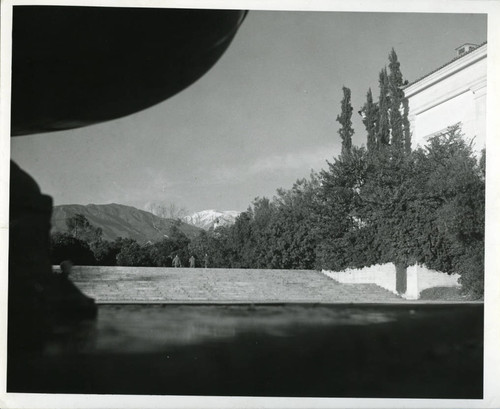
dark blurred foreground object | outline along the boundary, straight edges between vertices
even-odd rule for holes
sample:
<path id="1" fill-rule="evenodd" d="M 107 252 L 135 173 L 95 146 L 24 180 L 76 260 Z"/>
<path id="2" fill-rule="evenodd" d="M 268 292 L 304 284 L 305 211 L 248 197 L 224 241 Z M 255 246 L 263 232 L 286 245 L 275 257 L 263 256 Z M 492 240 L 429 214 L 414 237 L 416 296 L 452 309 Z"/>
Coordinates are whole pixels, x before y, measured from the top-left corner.
<path id="1" fill-rule="evenodd" d="M 201 10 L 99 7 L 15 6 L 13 14 L 12 79 L 12 136 L 74 128 L 109 120 L 133 113 L 165 100 L 193 83 L 212 67 L 228 47 L 245 15 L 245 11 L 231 10 Z"/>
<path id="2" fill-rule="evenodd" d="M 13 162 L 11 162 L 10 174 L 11 179 L 10 190 L 9 251 L 8 337 L 8 349 L 10 355 L 28 350 L 35 351 L 42 349 L 53 328 L 63 322 L 72 322 L 95 318 L 97 314 L 97 308 L 93 299 L 83 294 L 68 278 L 67 274 L 54 274 L 50 260 L 50 221 L 52 210 L 52 200 L 50 196 L 42 194 L 36 182 Z"/>
<path id="3" fill-rule="evenodd" d="M 190 85 L 208 71 L 228 47 L 245 15 L 245 11 L 82 7 L 16 6 L 13 13 L 12 84 L 12 115 L 11 132 L 13 136 L 67 129 L 93 124 L 127 115 L 165 100 Z M 94 300 L 84 295 L 70 281 L 66 274 L 55 274 L 50 263 L 50 221 L 52 210 L 52 198 L 42 193 L 33 178 L 11 161 L 10 190 L 9 248 L 9 314 L 8 319 L 9 355 L 15 352 L 41 349 L 46 338 L 61 320 L 70 323 L 97 316 L 97 309 Z"/>

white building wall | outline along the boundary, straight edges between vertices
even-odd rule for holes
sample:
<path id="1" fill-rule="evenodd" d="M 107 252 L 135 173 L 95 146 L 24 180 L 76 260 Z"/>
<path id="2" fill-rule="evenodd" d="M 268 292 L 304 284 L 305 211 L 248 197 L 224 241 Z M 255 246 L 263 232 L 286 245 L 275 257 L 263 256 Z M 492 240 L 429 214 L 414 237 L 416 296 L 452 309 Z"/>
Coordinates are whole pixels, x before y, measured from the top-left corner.
<path id="1" fill-rule="evenodd" d="M 397 294 L 396 287 L 396 272 L 394 264 L 388 263 L 389 264 L 375 265 L 359 269 L 348 269 L 338 272 L 323 270 L 322 272 L 329 277 L 341 283 L 360 284 L 368 284 L 373 283 L 394 293 Z"/>
<path id="2" fill-rule="evenodd" d="M 474 139 L 474 147 L 477 153 L 486 146 L 486 98 L 487 48 L 486 44 L 404 89 L 409 102 L 409 116 L 412 134 L 412 148 L 425 145 L 428 137 L 438 132 L 444 131 L 447 127 L 458 122 L 462 122 L 462 130 L 468 140 Z"/>
<path id="3" fill-rule="evenodd" d="M 396 270 L 395 265 L 391 263 L 380 265 L 376 265 L 359 269 L 348 269 L 338 272 L 323 270 L 323 274 L 341 283 L 350 284 L 375 284 L 390 291 L 395 294 L 398 294 L 396 290 Z M 429 288 L 440 287 L 460 287 L 458 280 L 460 275 L 456 274 L 450 275 L 440 272 L 418 265 L 414 265 L 407 268 L 407 289 L 405 293 L 400 295 L 404 298 L 410 300 L 414 300 L 419 299 L 421 291 Z"/>
<path id="4" fill-rule="evenodd" d="M 427 110 L 416 116 L 413 122 L 415 139 L 415 144 L 423 146 L 426 142 L 427 138 L 439 131 L 444 131 L 449 126 L 458 122 L 462 122 L 462 130 L 469 139 L 476 135 L 475 123 L 476 115 L 475 103 L 472 91 L 468 91 L 451 99 L 429 110 Z"/>

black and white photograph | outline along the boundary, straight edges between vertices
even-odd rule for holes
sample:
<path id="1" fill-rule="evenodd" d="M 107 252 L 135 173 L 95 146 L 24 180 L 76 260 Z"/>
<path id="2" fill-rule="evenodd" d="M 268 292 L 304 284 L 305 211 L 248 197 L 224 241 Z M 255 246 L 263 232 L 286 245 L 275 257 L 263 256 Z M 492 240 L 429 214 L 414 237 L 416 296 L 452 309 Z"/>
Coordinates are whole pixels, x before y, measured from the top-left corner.
<path id="1" fill-rule="evenodd" d="M 1 48 L 1 261 L 1 408 L 204 408 L 387 408 L 500 408 L 498 356 L 500 282 L 496 265 L 500 246 L 498 141 L 499 53 L 500 2 L 496 1 L 272 1 L 179 1 L 2 1 Z"/>

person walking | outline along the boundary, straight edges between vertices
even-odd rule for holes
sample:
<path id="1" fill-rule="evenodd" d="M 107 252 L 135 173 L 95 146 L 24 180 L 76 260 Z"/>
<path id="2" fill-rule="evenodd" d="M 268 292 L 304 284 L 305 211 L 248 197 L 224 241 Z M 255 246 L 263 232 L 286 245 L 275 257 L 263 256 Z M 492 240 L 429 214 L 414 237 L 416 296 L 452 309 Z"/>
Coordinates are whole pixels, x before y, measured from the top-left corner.
<path id="1" fill-rule="evenodd" d="M 204 265 L 205 269 L 208 268 L 208 254 L 206 253 L 204 257 Z"/>
<path id="2" fill-rule="evenodd" d="M 190 266 L 190 268 L 195 268 L 195 257 L 192 255 L 189 260 Z"/>
<path id="3" fill-rule="evenodd" d="M 181 263 L 180 259 L 177 254 L 176 256 L 175 254 L 175 258 L 173 260 L 173 267 L 177 268 L 182 266 Z"/>

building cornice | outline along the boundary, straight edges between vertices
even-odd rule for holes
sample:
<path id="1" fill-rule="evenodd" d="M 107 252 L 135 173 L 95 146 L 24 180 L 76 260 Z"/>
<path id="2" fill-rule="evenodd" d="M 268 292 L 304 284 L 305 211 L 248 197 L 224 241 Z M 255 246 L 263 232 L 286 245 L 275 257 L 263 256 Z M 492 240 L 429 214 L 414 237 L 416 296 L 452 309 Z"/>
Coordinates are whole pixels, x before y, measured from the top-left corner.
<path id="1" fill-rule="evenodd" d="M 459 71 L 487 57 L 487 44 L 484 44 L 460 58 L 451 62 L 443 67 L 412 84 L 404 88 L 405 96 L 409 98 L 447 78 Z"/>

